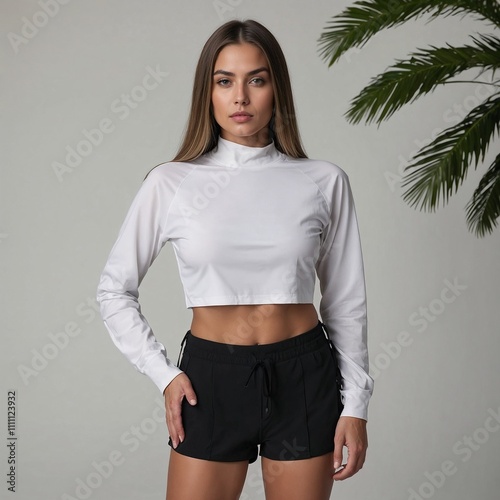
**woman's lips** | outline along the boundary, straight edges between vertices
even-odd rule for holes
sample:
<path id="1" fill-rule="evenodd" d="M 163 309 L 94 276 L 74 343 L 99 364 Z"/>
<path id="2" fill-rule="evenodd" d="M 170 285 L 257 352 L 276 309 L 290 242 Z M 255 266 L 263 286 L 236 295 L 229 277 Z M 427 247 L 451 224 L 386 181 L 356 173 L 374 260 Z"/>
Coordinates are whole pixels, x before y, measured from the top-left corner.
<path id="1" fill-rule="evenodd" d="M 238 123 L 243 123 L 248 121 L 252 119 L 252 115 L 251 115 L 247 113 L 235 113 L 229 117 L 233 118 L 232 119 Z"/>

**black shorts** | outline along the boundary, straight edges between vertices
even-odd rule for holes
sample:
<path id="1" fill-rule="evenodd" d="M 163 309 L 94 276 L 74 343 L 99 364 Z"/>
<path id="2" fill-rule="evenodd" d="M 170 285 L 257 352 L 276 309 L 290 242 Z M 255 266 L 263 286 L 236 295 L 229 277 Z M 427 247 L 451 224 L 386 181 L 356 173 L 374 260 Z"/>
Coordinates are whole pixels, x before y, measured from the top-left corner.
<path id="1" fill-rule="evenodd" d="M 256 345 L 238 345 L 214 342 L 193 336 L 189 329 L 184 338 L 185 346 L 180 367 L 190 379 L 197 397 L 197 405 L 191 406 L 184 397 L 182 404 L 182 419 L 186 438 L 174 449 L 181 454 L 196 458 L 215 461 L 256 461 L 258 454 L 274 460 L 298 460 L 322 455 L 333 451 L 335 428 L 343 407 L 340 397 L 340 374 L 333 345 L 328 339 L 323 323 L 319 321 L 313 329 L 294 337 L 276 343 Z M 168 444 L 173 446 L 170 438 Z"/>

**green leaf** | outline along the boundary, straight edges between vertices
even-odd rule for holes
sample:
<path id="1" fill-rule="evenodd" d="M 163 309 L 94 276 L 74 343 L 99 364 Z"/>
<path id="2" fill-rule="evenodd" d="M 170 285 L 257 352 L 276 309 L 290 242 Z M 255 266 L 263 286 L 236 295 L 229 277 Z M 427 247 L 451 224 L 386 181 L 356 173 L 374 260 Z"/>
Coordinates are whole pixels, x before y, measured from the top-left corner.
<path id="1" fill-rule="evenodd" d="M 405 104 L 412 102 L 421 96 L 432 91 L 439 85 L 448 83 L 448 79 L 463 71 L 477 67 L 483 70 L 500 68 L 500 39 L 492 36 L 481 35 L 477 38 L 473 38 L 476 45 L 466 45 L 462 47 L 453 47 L 449 45 L 441 48 L 421 49 L 411 54 L 409 59 L 397 61 L 395 65 L 385 72 L 372 79 L 370 84 L 365 87 L 352 101 L 346 116 L 349 122 L 358 123 L 364 118 L 368 124 L 374 121 L 380 124 L 383 120 L 388 118 Z"/>
<path id="2" fill-rule="evenodd" d="M 417 206 L 421 209 L 434 210 L 442 198 L 444 204 L 452 193 L 462 184 L 471 163 L 476 167 L 479 161 L 483 160 L 490 141 L 500 128 L 500 93 L 492 96 L 483 103 L 474 108 L 460 123 L 447 129 L 437 136 L 435 140 L 420 150 L 404 171 L 412 171 L 404 177 L 402 187 L 410 186 L 403 194 L 403 198 L 411 205 Z"/>
<path id="3" fill-rule="evenodd" d="M 497 220 L 500 215 L 500 154 L 498 154 L 490 167 L 481 180 L 466 208 L 467 214 L 467 223 L 470 230 L 475 232 L 477 236 L 483 237 L 486 233 L 491 233 L 497 225 Z"/>
<path id="4" fill-rule="evenodd" d="M 418 0 L 359 0 L 331 19 L 318 40 L 320 57 L 324 59 L 331 66 L 348 50 L 355 47 L 361 47 L 373 36 L 381 30 L 399 25 L 409 20 L 427 14 L 433 19 L 440 15 L 473 14 L 480 19 L 488 21 L 500 28 L 500 8 L 498 0 L 430 0 L 426 1 Z"/>

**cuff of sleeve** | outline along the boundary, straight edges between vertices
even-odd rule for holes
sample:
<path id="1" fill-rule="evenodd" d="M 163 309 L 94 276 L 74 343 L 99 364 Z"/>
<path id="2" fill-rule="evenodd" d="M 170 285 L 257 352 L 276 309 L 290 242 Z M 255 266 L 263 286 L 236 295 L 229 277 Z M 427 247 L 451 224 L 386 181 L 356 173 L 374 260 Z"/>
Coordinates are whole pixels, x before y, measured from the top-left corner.
<path id="1" fill-rule="evenodd" d="M 142 372 L 149 377 L 162 393 L 170 382 L 178 375 L 183 372 L 167 358 L 161 355 L 159 355 L 149 360 Z"/>
<path id="2" fill-rule="evenodd" d="M 357 390 L 355 395 L 350 390 L 349 392 L 341 390 L 341 394 L 343 397 L 343 401 L 344 407 L 342 411 L 340 416 L 349 416 L 363 419 L 367 421 L 368 419 L 368 406 L 371 395 L 370 391 Z"/>

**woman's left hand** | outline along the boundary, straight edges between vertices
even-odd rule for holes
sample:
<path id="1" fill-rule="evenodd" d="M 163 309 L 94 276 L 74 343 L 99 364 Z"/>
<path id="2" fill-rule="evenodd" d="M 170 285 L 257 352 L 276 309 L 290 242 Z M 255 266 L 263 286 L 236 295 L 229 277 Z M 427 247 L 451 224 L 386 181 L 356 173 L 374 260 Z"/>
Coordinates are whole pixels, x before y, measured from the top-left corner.
<path id="1" fill-rule="evenodd" d="M 340 417 L 336 427 L 334 442 L 334 469 L 342 468 L 333 474 L 333 480 L 343 480 L 352 476 L 362 468 L 365 460 L 368 444 L 367 431 L 366 427 L 367 421 L 360 418 L 347 416 Z M 342 463 L 343 456 L 342 452 L 344 445 L 348 450 L 347 464 Z"/>

